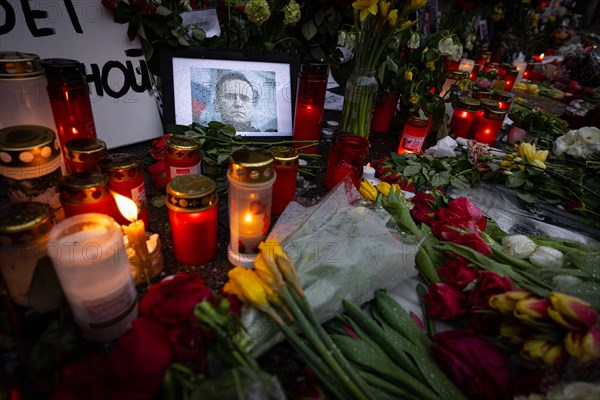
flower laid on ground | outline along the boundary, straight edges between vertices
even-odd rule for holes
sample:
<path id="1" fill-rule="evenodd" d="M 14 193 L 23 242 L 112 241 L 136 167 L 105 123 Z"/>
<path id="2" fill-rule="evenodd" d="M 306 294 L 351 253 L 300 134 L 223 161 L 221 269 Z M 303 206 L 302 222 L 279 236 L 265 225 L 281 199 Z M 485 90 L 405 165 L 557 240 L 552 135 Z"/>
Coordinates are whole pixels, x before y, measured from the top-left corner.
<path id="1" fill-rule="evenodd" d="M 556 156 L 561 156 L 563 153 L 575 157 L 585 158 L 591 154 L 598 152 L 600 152 L 600 130 L 596 127 L 583 127 L 575 130 L 571 130 L 564 135 L 557 138 L 554 143 L 553 152 Z"/>
<path id="2" fill-rule="evenodd" d="M 525 170 L 525 164 L 529 164 L 542 169 L 546 169 L 545 161 L 548 155 L 548 150 L 537 150 L 535 145 L 524 142 L 515 147 L 517 151 L 511 154 L 507 154 L 504 161 L 499 162 L 501 166 L 510 169 L 516 169 Z"/>

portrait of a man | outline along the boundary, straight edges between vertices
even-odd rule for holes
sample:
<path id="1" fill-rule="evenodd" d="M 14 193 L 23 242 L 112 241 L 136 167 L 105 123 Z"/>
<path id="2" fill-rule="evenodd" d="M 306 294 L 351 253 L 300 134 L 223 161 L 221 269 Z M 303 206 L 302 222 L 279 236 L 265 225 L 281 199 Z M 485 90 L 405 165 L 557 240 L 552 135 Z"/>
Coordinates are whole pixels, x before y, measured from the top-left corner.
<path id="1" fill-rule="evenodd" d="M 225 69 L 203 68 L 192 68 L 190 72 L 191 85 L 192 117 L 194 122 L 206 125 L 212 121 L 219 121 L 233 126 L 238 133 L 251 132 L 277 132 L 277 107 L 275 95 L 275 73 L 270 71 L 245 71 Z"/>

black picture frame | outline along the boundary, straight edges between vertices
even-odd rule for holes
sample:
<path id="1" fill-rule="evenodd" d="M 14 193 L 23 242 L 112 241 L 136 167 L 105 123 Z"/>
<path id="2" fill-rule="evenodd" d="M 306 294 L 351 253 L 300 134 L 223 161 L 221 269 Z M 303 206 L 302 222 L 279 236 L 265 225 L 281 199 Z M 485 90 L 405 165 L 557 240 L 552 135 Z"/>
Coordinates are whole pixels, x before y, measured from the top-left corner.
<path id="1" fill-rule="evenodd" d="M 169 124 L 190 125 L 193 121 L 205 125 L 212 120 L 233 124 L 226 118 L 233 118 L 230 113 L 224 117 L 218 112 L 217 101 L 217 83 L 222 76 L 236 73 L 244 75 L 252 87 L 252 99 L 253 119 L 249 129 L 235 127 L 238 134 L 252 140 L 267 141 L 287 140 L 292 138 L 297 80 L 300 64 L 299 53 L 251 50 L 219 49 L 198 47 L 178 48 L 162 47 L 160 51 L 161 73 L 161 87 L 163 106 L 163 123 L 165 130 Z M 235 81 L 231 84 L 247 88 L 243 82 Z M 247 91 L 240 89 L 239 93 Z"/>

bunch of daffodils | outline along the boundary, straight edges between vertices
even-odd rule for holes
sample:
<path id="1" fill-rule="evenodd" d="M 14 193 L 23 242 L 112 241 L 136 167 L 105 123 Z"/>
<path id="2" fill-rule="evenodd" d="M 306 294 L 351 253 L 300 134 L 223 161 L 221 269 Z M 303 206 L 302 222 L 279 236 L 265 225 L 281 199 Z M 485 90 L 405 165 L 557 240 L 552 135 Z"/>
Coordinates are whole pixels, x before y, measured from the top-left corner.
<path id="1" fill-rule="evenodd" d="M 527 164 L 543 169 L 546 168 L 545 162 L 548 155 L 548 150 L 537 150 L 535 144 L 525 143 L 520 143 L 516 149 L 517 151 L 511 154 L 507 154 L 504 160 L 500 162 L 500 165 L 508 169 L 517 169 L 524 170 Z"/>

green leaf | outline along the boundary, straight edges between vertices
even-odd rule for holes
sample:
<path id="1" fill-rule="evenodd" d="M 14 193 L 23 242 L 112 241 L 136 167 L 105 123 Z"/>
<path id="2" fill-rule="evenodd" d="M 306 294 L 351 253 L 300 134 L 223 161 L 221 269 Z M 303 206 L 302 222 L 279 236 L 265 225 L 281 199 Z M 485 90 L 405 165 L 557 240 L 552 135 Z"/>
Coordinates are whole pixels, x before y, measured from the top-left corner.
<path id="1" fill-rule="evenodd" d="M 469 186 L 458 177 L 454 177 L 452 178 L 451 178 L 449 183 L 453 186 L 459 189 L 465 189 Z"/>
<path id="2" fill-rule="evenodd" d="M 437 187 L 442 186 L 448 184 L 450 176 L 450 172 L 448 171 L 444 171 L 439 173 L 438 173 L 431 178 L 431 184 L 433 187 Z"/>
<path id="3" fill-rule="evenodd" d="M 515 172 L 511 175 L 508 175 L 507 179 L 506 180 L 506 187 L 511 188 L 516 188 L 521 186 L 525 184 L 526 180 L 525 174 L 521 173 L 524 171 L 517 171 L 519 172 Z"/>
<path id="4" fill-rule="evenodd" d="M 410 177 L 418 174 L 421 172 L 421 168 L 420 165 L 409 165 L 403 170 L 402 174 L 407 177 Z"/>
<path id="5" fill-rule="evenodd" d="M 319 26 L 323 23 L 325 16 L 325 14 L 322 8 L 319 8 L 316 13 L 315 16 L 314 20 L 316 25 Z"/>
<path id="6" fill-rule="evenodd" d="M 515 189 L 514 191 L 517 196 L 521 199 L 528 203 L 534 203 L 537 199 L 538 198 L 534 195 L 526 192 L 522 190 L 519 190 Z"/>
<path id="7" fill-rule="evenodd" d="M 165 7 L 161 5 L 161 6 L 156 7 L 156 13 L 159 15 L 163 16 L 167 16 L 171 14 L 172 12 L 172 11 Z"/>
<path id="8" fill-rule="evenodd" d="M 318 30 L 314 20 L 309 20 L 308 22 L 304 23 L 301 30 L 304 37 L 307 41 L 309 41 L 317 34 Z"/>

